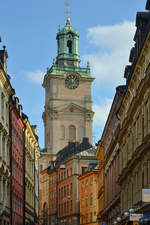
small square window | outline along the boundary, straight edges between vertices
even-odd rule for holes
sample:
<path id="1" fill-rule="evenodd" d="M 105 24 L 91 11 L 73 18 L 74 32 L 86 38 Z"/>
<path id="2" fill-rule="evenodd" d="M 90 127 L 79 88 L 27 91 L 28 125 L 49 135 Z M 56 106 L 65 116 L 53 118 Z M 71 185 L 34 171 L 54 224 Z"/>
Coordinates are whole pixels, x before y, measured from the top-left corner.
<path id="1" fill-rule="evenodd" d="M 92 186 L 93 182 L 93 177 L 91 177 L 90 179 L 90 183 Z"/>
<path id="2" fill-rule="evenodd" d="M 86 185 L 88 188 L 88 180 L 86 180 Z"/>

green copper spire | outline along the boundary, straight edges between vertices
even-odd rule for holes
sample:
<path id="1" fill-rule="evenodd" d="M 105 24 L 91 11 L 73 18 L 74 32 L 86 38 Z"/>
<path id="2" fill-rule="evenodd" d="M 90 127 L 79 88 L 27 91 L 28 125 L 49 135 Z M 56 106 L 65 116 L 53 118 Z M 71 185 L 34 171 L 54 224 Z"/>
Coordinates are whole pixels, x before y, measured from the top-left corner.
<path id="1" fill-rule="evenodd" d="M 70 19 L 69 15 L 70 13 L 69 9 L 67 9 L 66 25 L 62 28 L 61 29 L 59 24 L 58 29 L 58 30 L 56 38 L 57 40 L 57 53 L 56 62 L 54 58 L 53 61 L 51 68 L 47 68 L 47 75 L 63 76 L 70 71 L 71 72 L 75 72 L 79 74 L 83 78 L 91 79 L 90 68 L 89 62 L 87 63 L 87 67 L 85 68 L 80 67 L 80 58 L 78 50 L 78 44 L 79 36 L 76 28 L 73 28 L 70 23 Z M 71 5 L 68 2 L 66 5 L 68 7 Z"/>
<path id="2" fill-rule="evenodd" d="M 63 66 L 70 67 L 79 67 L 80 61 L 80 59 L 78 49 L 78 41 L 79 37 L 78 32 L 70 25 L 70 21 L 69 12 L 67 9 L 67 13 L 66 24 L 64 27 L 64 28 L 58 30 L 57 37 L 56 36 L 57 42 L 57 44 L 58 52 L 56 60 L 56 64 Z"/>

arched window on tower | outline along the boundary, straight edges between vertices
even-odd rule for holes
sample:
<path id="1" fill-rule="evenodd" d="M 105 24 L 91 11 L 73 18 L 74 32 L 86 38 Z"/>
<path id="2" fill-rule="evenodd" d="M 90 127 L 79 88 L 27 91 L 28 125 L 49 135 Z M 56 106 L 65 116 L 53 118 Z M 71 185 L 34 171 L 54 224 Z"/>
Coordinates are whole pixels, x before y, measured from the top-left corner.
<path id="1" fill-rule="evenodd" d="M 76 141 L 76 127 L 74 125 L 70 125 L 69 128 L 69 140 L 72 141 Z"/>
<path id="2" fill-rule="evenodd" d="M 68 40 L 67 45 L 67 50 L 68 54 L 71 54 L 72 52 L 72 41 L 70 40 Z"/>
<path id="3" fill-rule="evenodd" d="M 61 127 L 61 139 L 65 140 L 63 139 L 65 139 L 65 126 L 63 124 Z"/>
<path id="4" fill-rule="evenodd" d="M 81 140 L 81 143 L 84 136 L 84 127 L 79 127 L 78 130 L 78 138 L 80 142 Z"/>

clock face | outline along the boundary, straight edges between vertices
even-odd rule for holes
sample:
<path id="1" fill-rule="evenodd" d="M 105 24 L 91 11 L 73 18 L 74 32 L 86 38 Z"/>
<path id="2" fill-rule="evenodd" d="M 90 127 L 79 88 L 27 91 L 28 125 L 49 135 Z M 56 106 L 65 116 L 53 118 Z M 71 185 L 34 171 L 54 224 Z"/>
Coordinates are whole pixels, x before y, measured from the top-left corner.
<path id="1" fill-rule="evenodd" d="M 74 74 L 71 74 L 67 76 L 65 82 L 66 86 L 71 89 L 74 89 L 78 87 L 79 83 L 79 77 L 78 76 Z"/>

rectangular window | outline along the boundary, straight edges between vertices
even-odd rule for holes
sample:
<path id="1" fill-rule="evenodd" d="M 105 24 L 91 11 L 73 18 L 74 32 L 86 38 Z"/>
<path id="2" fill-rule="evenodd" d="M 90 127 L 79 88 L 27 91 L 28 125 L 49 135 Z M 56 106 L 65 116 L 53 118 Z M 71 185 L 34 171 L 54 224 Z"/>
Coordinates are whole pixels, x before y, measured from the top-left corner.
<path id="1" fill-rule="evenodd" d="M 70 176 L 72 176 L 72 166 L 70 169 Z"/>
<path id="2" fill-rule="evenodd" d="M 61 196 L 61 189 L 59 187 L 59 195 L 58 197 L 60 200 Z"/>
<path id="3" fill-rule="evenodd" d="M 67 169 L 67 177 L 69 177 L 69 169 Z"/>
<path id="4" fill-rule="evenodd" d="M 61 198 L 63 198 L 63 186 L 61 189 Z"/>
<path id="5" fill-rule="evenodd" d="M 81 201 L 81 208 L 83 208 L 84 204 L 83 198 Z"/>
<path id="6" fill-rule="evenodd" d="M 64 197 L 66 197 L 66 186 L 64 186 Z"/>
<path id="7" fill-rule="evenodd" d="M 72 211 L 72 199 L 70 202 L 70 211 Z"/>
<path id="8" fill-rule="evenodd" d="M 81 219 L 81 224 L 85 223 L 84 222 L 84 216 L 82 214 Z"/>
<path id="9" fill-rule="evenodd" d="M 63 180 L 63 171 L 61 174 L 61 180 Z"/>
<path id="10" fill-rule="evenodd" d="M 64 204 L 64 213 L 66 213 L 66 201 Z"/>
<path id="11" fill-rule="evenodd" d="M 86 214 L 86 223 L 88 223 L 88 214 Z"/>
<path id="12" fill-rule="evenodd" d="M 54 184 L 54 176 L 52 176 L 52 184 Z"/>
<path id="13" fill-rule="evenodd" d="M 67 195 L 69 195 L 69 184 L 67 184 Z"/>
<path id="14" fill-rule="evenodd" d="M 62 215 L 64 211 L 63 202 L 62 204 L 62 210 L 61 208 L 62 211 Z"/>
<path id="15" fill-rule="evenodd" d="M 92 186 L 93 182 L 93 177 L 91 177 L 90 179 L 90 183 Z"/>
<path id="16" fill-rule="evenodd" d="M 1 97 L 1 102 L 2 112 L 1 110 L 2 116 L 1 114 L 3 121 L 4 119 L 4 94 L 2 92 Z"/>
<path id="17" fill-rule="evenodd" d="M 85 201 L 85 205 L 88 206 L 88 196 L 87 194 Z"/>
<path id="18" fill-rule="evenodd" d="M 86 180 L 86 185 L 88 188 L 88 180 Z"/>
<path id="19" fill-rule="evenodd" d="M 87 167 L 82 167 L 82 175 L 86 173 L 87 169 Z"/>
<path id="20" fill-rule="evenodd" d="M 82 181 L 81 187 L 84 188 L 84 181 Z"/>
<path id="21" fill-rule="evenodd" d="M 69 212 L 69 201 L 67 201 L 67 212 Z"/>
<path id="22" fill-rule="evenodd" d="M 93 220 L 93 215 L 91 211 L 90 216 L 90 222 L 94 221 Z"/>
<path id="23" fill-rule="evenodd" d="M 144 172 L 142 172 L 142 188 L 144 188 Z"/>
<path id="24" fill-rule="evenodd" d="M 72 183 L 70 183 L 70 194 L 72 194 Z"/>
<path id="25" fill-rule="evenodd" d="M 93 203 L 93 194 L 91 194 L 90 197 L 90 205 L 94 204 Z"/>

